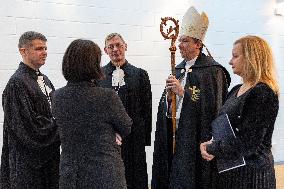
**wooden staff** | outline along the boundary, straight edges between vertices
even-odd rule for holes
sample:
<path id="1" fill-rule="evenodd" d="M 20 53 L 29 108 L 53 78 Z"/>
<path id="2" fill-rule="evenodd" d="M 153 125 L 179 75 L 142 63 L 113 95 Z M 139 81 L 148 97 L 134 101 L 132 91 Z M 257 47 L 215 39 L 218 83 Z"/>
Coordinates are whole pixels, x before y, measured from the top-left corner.
<path id="1" fill-rule="evenodd" d="M 180 22 L 171 17 L 164 17 L 166 18 L 161 18 L 160 31 L 165 40 L 167 39 L 171 39 L 171 45 L 169 49 L 171 53 L 171 71 L 173 76 L 176 76 L 175 65 L 175 52 L 177 48 L 176 49 L 175 43 L 179 33 L 179 26 L 178 22 Z M 173 142 L 173 154 L 175 151 L 175 142 L 176 124 L 176 94 L 174 93 L 172 93 L 172 103 L 171 101 L 172 109 L 172 116 Z M 167 26 L 167 21 L 171 21 L 174 23 L 174 27 L 172 26 L 171 26 L 166 30 L 166 34 L 164 31 L 164 26 Z"/>

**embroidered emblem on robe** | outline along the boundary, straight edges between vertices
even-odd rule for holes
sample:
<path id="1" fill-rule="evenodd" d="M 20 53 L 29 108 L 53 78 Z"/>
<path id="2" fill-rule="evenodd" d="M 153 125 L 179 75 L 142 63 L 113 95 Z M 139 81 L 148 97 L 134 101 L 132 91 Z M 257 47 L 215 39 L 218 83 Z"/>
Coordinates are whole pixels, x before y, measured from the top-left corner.
<path id="1" fill-rule="evenodd" d="M 195 86 L 191 86 L 193 87 L 189 87 L 189 89 L 191 93 L 191 100 L 195 102 L 200 99 L 200 91 L 201 93 L 200 89 L 199 89 Z"/>

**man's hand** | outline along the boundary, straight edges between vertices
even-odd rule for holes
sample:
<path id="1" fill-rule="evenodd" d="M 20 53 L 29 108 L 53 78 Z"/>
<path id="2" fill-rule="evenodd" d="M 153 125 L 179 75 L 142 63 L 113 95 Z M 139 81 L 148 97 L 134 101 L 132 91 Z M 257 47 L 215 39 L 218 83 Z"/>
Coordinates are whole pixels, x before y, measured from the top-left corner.
<path id="1" fill-rule="evenodd" d="M 166 81 L 166 88 L 168 92 L 172 92 L 181 97 L 184 95 L 184 89 L 181 85 L 179 81 L 180 80 L 177 80 L 174 76 L 170 75 Z"/>

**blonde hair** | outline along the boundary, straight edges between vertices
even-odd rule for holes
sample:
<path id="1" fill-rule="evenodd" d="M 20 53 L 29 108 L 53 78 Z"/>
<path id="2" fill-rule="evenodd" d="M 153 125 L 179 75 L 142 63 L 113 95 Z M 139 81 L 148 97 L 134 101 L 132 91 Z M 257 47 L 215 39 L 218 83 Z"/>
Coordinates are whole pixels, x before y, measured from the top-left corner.
<path id="1" fill-rule="evenodd" d="M 252 83 L 253 86 L 260 82 L 267 84 L 279 97 L 279 87 L 277 79 L 275 64 L 273 56 L 272 51 L 268 43 L 263 39 L 257 36 L 251 36 L 249 35 L 236 40 L 234 44 L 240 44 L 241 46 L 243 55 L 245 60 L 244 65 L 244 71 L 243 76 L 248 79 L 248 81 Z"/>

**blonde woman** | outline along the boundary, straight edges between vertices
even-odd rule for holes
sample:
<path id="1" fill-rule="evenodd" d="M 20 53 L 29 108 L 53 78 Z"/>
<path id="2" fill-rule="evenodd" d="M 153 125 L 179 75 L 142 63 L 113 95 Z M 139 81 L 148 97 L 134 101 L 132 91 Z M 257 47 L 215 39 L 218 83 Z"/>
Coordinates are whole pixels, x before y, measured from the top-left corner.
<path id="1" fill-rule="evenodd" d="M 224 158 L 231 159 L 237 156 L 243 156 L 247 165 L 219 173 L 217 189 L 229 188 L 232 189 L 272 189 L 276 188 L 275 179 L 274 162 L 271 150 L 271 141 L 275 122 L 279 107 L 279 90 L 276 78 L 274 61 L 271 49 L 266 41 L 259 37 L 255 36 L 246 36 L 239 39 L 234 43 L 232 53 L 232 58 L 230 62 L 234 73 L 242 77 L 243 84 L 235 86 L 230 92 L 224 105 L 220 111 L 220 115 L 227 113 L 233 129 L 236 135 L 236 140 L 232 140 L 228 141 L 224 140 L 217 141 L 213 140 L 203 143 L 200 146 L 202 157 L 210 162 L 213 159 Z"/>

